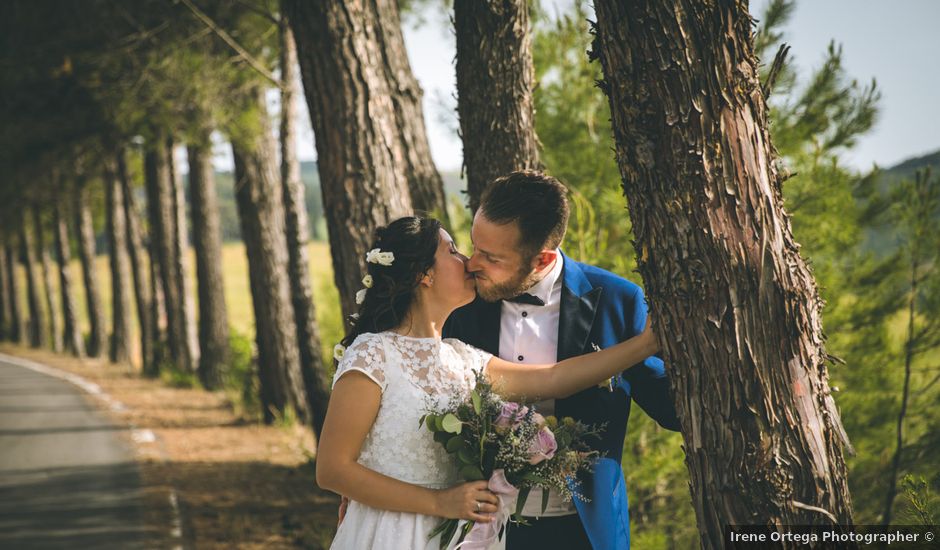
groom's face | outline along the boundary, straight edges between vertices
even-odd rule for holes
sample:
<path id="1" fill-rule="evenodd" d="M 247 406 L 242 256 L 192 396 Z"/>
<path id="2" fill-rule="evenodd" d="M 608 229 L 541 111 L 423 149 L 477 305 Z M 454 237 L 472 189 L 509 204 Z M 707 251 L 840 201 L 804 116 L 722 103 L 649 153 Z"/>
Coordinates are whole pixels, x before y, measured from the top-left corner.
<path id="1" fill-rule="evenodd" d="M 538 281 L 539 277 L 536 269 L 537 259 L 524 257 L 521 251 L 521 234 L 517 223 L 497 224 L 489 220 L 479 210 L 474 218 L 471 230 L 471 238 L 474 248 L 473 253 L 467 264 L 467 270 L 474 274 L 478 295 L 486 301 L 494 301 L 511 298 L 525 291 Z"/>

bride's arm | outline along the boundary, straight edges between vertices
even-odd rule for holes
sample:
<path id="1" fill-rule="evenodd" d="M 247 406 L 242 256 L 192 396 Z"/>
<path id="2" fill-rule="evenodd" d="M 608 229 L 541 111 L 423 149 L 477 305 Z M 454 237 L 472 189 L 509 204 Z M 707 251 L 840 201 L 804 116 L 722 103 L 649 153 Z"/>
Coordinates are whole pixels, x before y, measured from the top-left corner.
<path id="1" fill-rule="evenodd" d="M 513 363 L 494 357 L 488 362 L 485 372 L 497 392 L 508 399 L 535 401 L 548 398 L 562 398 L 595 385 L 637 364 L 659 351 L 658 342 L 647 321 L 647 325 L 642 333 L 610 348 L 572 358 L 553 364 L 538 365 Z"/>
<path id="2" fill-rule="evenodd" d="M 374 508 L 452 518 L 468 519 L 480 522 L 490 522 L 498 501 L 494 495 L 486 489 L 486 481 L 465 483 L 443 490 L 430 489 L 391 478 L 361 465 L 357 461 L 362 445 L 377 416 L 382 393 L 378 386 L 362 373 L 352 371 L 343 375 L 336 383 L 333 389 L 318 446 L 316 464 L 316 479 L 319 486 Z M 477 500 L 483 503 L 477 511 Z"/>

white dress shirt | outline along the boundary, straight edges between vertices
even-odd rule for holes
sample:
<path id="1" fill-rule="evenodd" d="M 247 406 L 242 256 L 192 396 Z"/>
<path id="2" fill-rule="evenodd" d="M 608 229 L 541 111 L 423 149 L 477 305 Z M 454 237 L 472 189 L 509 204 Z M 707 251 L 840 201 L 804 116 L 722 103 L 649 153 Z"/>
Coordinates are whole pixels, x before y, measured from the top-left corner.
<path id="1" fill-rule="evenodd" d="M 563 259 L 560 251 L 556 250 L 558 254 L 555 264 L 547 275 L 525 292 L 541 299 L 546 305 L 540 306 L 503 301 L 501 308 L 499 357 L 505 360 L 525 364 L 548 364 L 557 362 L 557 352 L 562 284 Z M 530 492 L 522 512 L 523 517 L 562 516 L 576 513 L 573 503 L 564 501 L 560 494 L 550 491 L 545 513 L 541 512 L 542 490 L 534 487 Z M 544 400 L 535 404 L 537 410 L 545 416 L 554 414 L 555 400 Z"/>

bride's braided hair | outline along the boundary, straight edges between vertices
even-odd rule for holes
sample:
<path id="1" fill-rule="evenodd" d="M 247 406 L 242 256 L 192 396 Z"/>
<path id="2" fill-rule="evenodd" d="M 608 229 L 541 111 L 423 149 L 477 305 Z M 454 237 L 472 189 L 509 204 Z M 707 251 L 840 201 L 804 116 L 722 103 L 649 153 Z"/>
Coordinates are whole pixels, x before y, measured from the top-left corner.
<path id="1" fill-rule="evenodd" d="M 371 248 L 394 253 L 394 261 L 388 266 L 376 263 L 367 263 L 367 272 L 373 281 L 358 312 L 358 318 L 352 319 L 352 326 L 341 343 L 345 349 L 362 333 L 376 333 L 392 329 L 400 325 L 405 318 L 414 300 L 421 277 L 435 264 L 435 256 L 440 240 L 441 223 L 436 219 L 409 216 L 397 219 L 387 226 L 376 229 Z"/>

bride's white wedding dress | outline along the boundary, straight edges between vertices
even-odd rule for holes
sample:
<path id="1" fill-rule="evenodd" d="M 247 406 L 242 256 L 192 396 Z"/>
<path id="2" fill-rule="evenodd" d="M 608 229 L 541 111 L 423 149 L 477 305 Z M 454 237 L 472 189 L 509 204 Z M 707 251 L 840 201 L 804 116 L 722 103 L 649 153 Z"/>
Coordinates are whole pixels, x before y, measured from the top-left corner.
<path id="1" fill-rule="evenodd" d="M 454 339 L 413 338 L 390 332 L 362 334 L 355 339 L 339 362 L 332 384 L 349 371 L 361 371 L 382 389 L 382 397 L 377 417 L 363 444 L 358 462 L 367 468 L 405 482 L 437 489 L 453 486 L 459 480 L 453 460 L 418 420 L 430 408 L 444 408 L 456 393 L 466 396 L 475 384 L 474 370 L 482 369 L 492 355 Z M 394 550 L 439 549 L 439 536 L 429 540 L 428 536 L 442 519 L 437 517 L 378 509 L 350 500 L 345 518 L 336 534 L 331 548 L 352 550 L 385 549 Z"/>

